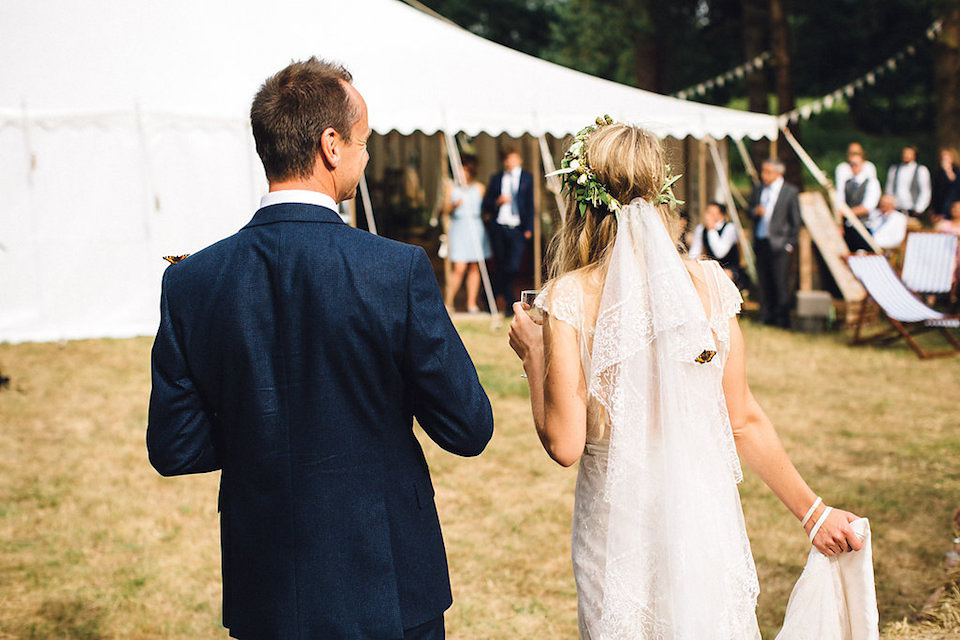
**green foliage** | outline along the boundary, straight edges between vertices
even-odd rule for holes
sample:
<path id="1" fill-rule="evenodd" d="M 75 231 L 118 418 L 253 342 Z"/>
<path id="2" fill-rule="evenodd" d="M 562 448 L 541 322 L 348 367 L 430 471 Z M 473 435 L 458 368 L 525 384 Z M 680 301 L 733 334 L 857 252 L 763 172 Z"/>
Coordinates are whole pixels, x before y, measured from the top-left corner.
<path id="1" fill-rule="evenodd" d="M 742 0 L 623 0 L 617 3 L 601 0 L 425 0 L 425 5 L 475 33 L 519 50 L 603 78 L 670 94 L 714 77 L 744 63 Z M 903 60 L 897 69 L 882 76 L 875 86 L 865 88 L 850 100 L 849 110 L 854 127 L 870 135 L 909 134 L 933 130 L 935 92 L 931 44 L 922 37 L 943 6 L 957 0 L 835 0 L 831 2 L 786 1 L 793 85 L 798 95 L 822 96 L 858 78 L 910 44 L 916 45 L 916 54 Z M 742 80 L 732 82 L 697 99 L 723 105 L 746 93 Z M 768 66 L 768 87 L 772 87 L 772 68 Z M 769 42 L 769 32 L 761 35 Z"/>
<path id="2" fill-rule="evenodd" d="M 554 0 L 485 0 L 481 2 L 473 0 L 422 0 L 422 4 L 477 35 L 512 48 L 538 57 L 549 44 L 550 34 L 548 26 L 555 18 Z"/>
<path id="3" fill-rule="evenodd" d="M 932 0 L 839 0 L 815 3 L 791 0 L 787 3 L 792 50 L 792 70 L 794 86 L 807 95 L 824 95 L 858 78 L 910 45 L 917 47 L 915 56 L 905 58 L 896 69 L 879 78 L 876 85 L 866 87 L 850 100 L 850 111 L 854 124 L 866 133 L 887 134 L 933 129 L 934 99 L 932 44 L 922 37 L 937 15 L 935 4 Z"/>
<path id="4" fill-rule="evenodd" d="M 543 56 L 553 61 L 604 78 L 665 93 L 676 91 L 741 63 L 739 47 L 728 46 L 732 42 L 738 42 L 739 20 L 739 0 L 627 0 L 617 3 L 588 0 L 560 0 L 556 6 L 556 19 L 552 26 L 552 38 Z"/>
<path id="5" fill-rule="evenodd" d="M 870 160 L 876 164 L 881 182 L 885 182 L 887 167 L 900 161 L 900 154 L 904 146 L 911 144 L 918 147 L 918 161 L 932 167 L 936 160 L 936 144 L 933 129 L 919 131 L 913 127 L 895 132 L 879 134 L 866 131 L 859 127 L 856 120 L 847 108 L 836 108 L 799 124 L 804 147 L 822 169 L 832 175 L 833 168 L 845 159 L 846 144 L 856 140 L 862 144 Z M 814 184 L 812 177 L 806 183 Z"/>
<path id="6" fill-rule="evenodd" d="M 626 0 L 621 5 L 587 0 L 566 0 L 557 4 L 555 21 L 551 26 L 551 39 L 544 56 L 555 62 L 594 75 L 626 84 L 635 84 L 637 72 L 634 51 L 641 41 L 650 39 L 652 34 L 652 22 L 644 9 L 642 0 Z"/>

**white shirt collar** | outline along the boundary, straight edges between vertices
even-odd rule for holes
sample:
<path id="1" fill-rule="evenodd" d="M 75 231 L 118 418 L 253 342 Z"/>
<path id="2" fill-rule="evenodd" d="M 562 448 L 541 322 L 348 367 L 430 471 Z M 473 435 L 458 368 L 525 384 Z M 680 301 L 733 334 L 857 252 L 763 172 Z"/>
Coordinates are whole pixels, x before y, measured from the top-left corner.
<path id="1" fill-rule="evenodd" d="M 292 203 L 303 204 L 309 204 L 327 208 L 335 212 L 338 212 L 338 207 L 334 200 L 326 194 L 314 191 L 306 190 L 280 190 L 270 192 L 262 197 L 260 203 L 261 208 L 272 205 L 279 204 L 288 204 Z"/>
<path id="2" fill-rule="evenodd" d="M 768 185 L 765 185 L 765 187 L 768 191 L 770 196 L 778 195 L 784 182 L 784 178 L 782 176 L 778 176 L 773 182 Z"/>

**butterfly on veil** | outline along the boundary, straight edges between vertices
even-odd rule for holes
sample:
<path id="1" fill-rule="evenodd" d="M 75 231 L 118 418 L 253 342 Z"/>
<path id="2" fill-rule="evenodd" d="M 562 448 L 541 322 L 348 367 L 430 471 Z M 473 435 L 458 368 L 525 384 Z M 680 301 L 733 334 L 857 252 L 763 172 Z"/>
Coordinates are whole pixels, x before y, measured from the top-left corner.
<path id="1" fill-rule="evenodd" d="M 174 265 L 179 263 L 191 254 L 185 254 L 183 255 L 177 255 L 163 256 L 163 259 Z"/>
<path id="2" fill-rule="evenodd" d="M 703 364 L 711 361 L 716 354 L 716 351 L 710 350 L 705 349 L 696 357 L 695 362 Z"/>

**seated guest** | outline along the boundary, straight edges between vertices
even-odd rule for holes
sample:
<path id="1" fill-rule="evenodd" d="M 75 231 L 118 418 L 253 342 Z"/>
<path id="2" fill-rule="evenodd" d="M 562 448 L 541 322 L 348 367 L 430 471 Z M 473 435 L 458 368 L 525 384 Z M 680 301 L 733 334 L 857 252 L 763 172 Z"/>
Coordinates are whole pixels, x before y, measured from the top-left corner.
<path id="1" fill-rule="evenodd" d="M 848 159 L 851 175 L 841 184 L 836 185 L 839 193 L 853 213 L 864 223 L 872 210 L 876 209 L 882 194 L 880 184 L 875 175 L 871 175 L 866 168 L 866 161 L 861 153 L 849 153 Z M 855 252 L 859 250 L 872 251 L 871 247 L 856 229 L 852 225 L 846 216 L 843 221 L 843 227 L 844 239 L 850 251 Z"/>
<path id="2" fill-rule="evenodd" d="M 936 231 L 942 232 L 953 233 L 960 236 L 960 200 L 952 203 L 951 208 L 949 212 L 949 216 L 938 220 L 934 227 Z"/>
<path id="3" fill-rule="evenodd" d="M 740 254 L 736 226 L 727 218 L 727 206 L 721 203 L 714 202 L 708 205 L 703 215 L 703 223 L 698 225 L 693 232 L 688 256 L 694 259 L 703 258 L 716 260 L 738 287 L 742 289 L 746 286 L 740 266 Z"/>
<path id="4" fill-rule="evenodd" d="M 907 216 L 895 207 L 896 200 L 893 194 L 885 194 L 880 198 L 879 208 L 871 212 L 866 225 L 878 247 L 885 251 L 890 251 L 898 248 L 904 241 L 907 230 Z"/>

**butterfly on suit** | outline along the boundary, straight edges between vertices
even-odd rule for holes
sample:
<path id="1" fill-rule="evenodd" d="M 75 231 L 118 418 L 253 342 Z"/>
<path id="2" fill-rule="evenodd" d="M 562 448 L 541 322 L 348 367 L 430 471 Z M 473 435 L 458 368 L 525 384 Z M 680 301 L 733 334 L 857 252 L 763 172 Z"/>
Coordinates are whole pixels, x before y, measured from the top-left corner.
<path id="1" fill-rule="evenodd" d="M 716 351 L 710 350 L 704 350 L 695 360 L 695 362 L 700 363 L 707 363 L 711 361 L 716 354 Z"/>
<path id="2" fill-rule="evenodd" d="M 163 256 L 163 259 L 167 261 L 171 264 L 177 264 L 189 256 L 191 254 L 186 254 L 182 255 L 173 256 L 175 255 Z"/>

